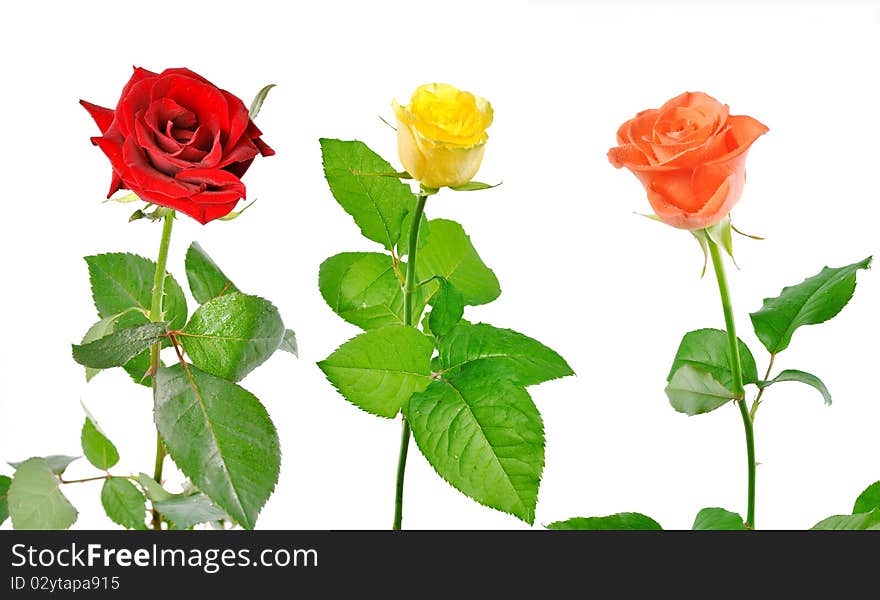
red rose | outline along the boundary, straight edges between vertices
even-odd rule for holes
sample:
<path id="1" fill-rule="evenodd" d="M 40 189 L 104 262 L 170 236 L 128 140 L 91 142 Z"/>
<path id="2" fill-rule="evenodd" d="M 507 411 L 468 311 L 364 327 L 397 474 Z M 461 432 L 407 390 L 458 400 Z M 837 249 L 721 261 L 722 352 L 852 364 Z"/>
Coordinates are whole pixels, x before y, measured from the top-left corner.
<path id="1" fill-rule="evenodd" d="M 120 189 L 129 189 L 145 201 L 181 211 L 204 224 L 229 214 L 246 193 L 241 178 L 257 155 L 270 156 L 275 152 L 260 139 L 261 133 L 251 120 L 247 109 L 240 99 L 186 68 L 168 69 L 158 74 L 136 67 L 134 73 L 124 88 L 115 110 L 80 101 L 100 128 L 103 136 L 90 138 L 93 143 L 101 148 L 112 164 L 113 174 L 108 197 Z"/>

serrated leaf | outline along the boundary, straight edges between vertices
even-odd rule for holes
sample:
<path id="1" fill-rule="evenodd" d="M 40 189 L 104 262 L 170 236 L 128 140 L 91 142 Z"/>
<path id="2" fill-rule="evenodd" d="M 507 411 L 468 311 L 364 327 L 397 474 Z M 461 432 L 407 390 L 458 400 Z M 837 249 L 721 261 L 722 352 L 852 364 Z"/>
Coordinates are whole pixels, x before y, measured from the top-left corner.
<path id="1" fill-rule="evenodd" d="M 861 493 L 854 504 L 853 514 L 866 513 L 876 509 L 880 511 L 880 481 L 879 481 L 872 484 Z"/>
<path id="2" fill-rule="evenodd" d="M 641 513 L 629 512 L 624 512 L 601 517 L 576 517 L 561 521 L 553 522 L 546 527 L 552 530 L 662 530 L 661 526 L 653 519 Z"/>
<path id="3" fill-rule="evenodd" d="M 259 113 L 263 103 L 269 92 L 277 84 L 269 84 L 260 89 L 254 98 L 249 108 L 249 116 L 251 119 L 255 119 Z"/>
<path id="4" fill-rule="evenodd" d="M 345 398 L 360 408 L 375 415 L 391 418 L 395 416 L 413 393 L 423 391 L 431 383 L 430 358 L 434 348 L 430 339 L 413 327 L 393 325 L 367 331 L 343 344 L 326 359 L 317 363 L 327 378 Z"/>
<path id="5" fill-rule="evenodd" d="M 378 174 L 393 172 L 391 165 L 361 142 L 322 138 L 320 142 L 325 176 L 334 197 L 353 218 L 364 236 L 383 245 L 387 250 L 391 250 L 399 240 L 405 217 L 415 207 L 416 199 L 409 187 L 396 178 L 374 176 Z"/>
<path id="6" fill-rule="evenodd" d="M 430 236 L 423 247 L 418 251 L 416 269 L 420 280 L 426 280 L 435 276 L 441 276 L 457 288 L 462 295 L 465 305 L 479 305 L 488 303 L 496 299 L 501 293 L 500 285 L 493 271 L 487 267 L 478 254 L 461 225 L 453 221 L 441 219 L 435 219 L 428 222 Z M 427 292 L 433 293 L 436 283 Z"/>
<path id="7" fill-rule="evenodd" d="M 796 329 L 802 326 L 823 323 L 838 314 L 852 297 L 856 284 L 856 274 L 858 270 L 869 268 L 873 258 L 869 257 L 862 261 L 838 268 L 825 267 L 820 273 L 798 284 L 784 288 L 779 296 L 772 298 L 765 298 L 761 309 L 750 315 L 757 337 L 771 354 L 779 353 L 787 348 Z"/>
<path id="8" fill-rule="evenodd" d="M 120 314 L 115 324 L 116 330 L 150 322 L 144 312 L 149 312 L 156 264 L 148 259 L 133 254 L 112 253 L 85 257 L 89 271 L 93 298 L 99 315 L 102 319 Z M 165 319 L 171 329 L 179 329 L 185 324 L 187 316 L 186 300 L 181 288 L 170 274 L 166 274 L 163 304 Z M 150 382 L 146 374 L 150 367 L 150 351 L 144 351 L 122 367 L 136 383 L 149 386 Z"/>
<path id="9" fill-rule="evenodd" d="M 689 332 L 683 337 L 675 356 L 671 369 L 667 377 L 667 381 L 671 380 L 676 371 L 684 364 L 689 364 L 700 368 L 708 372 L 726 388 L 733 390 L 733 378 L 730 368 L 730 356 L 727 332 L 722 330 L 706 328 Z M 755 361 L 751 351 L 740 338 L 739 343 L 740 360 L 744 385 L 758 383 L 758 375 Z"/>
<path id="10" fill-rule="evenodd" d="M 458 490 L 482 504 L 513 515 L 528 523 L 533 523 L 539 485 L 544 464 L 544 436 L 542 420 L 527 391 L 490 365 L 473 364 L 455 374 L 452 378 L 435 381 L 425 391 L 413 394 L 404 410 L 419 448 L 440 476 Z"/>
<path id="11" fill-rule="evenodd" d="M 874 509 L 869 512 L 850 515 L 835 515 L 822 520 L 811 528 L 813 530 L 880 530 L 880 509 Z"/>
<path id="12" fill-rule="evenodd" d="M 80 456 L 58 455 L 50 455 L 41 458 L 46 461 L 50 469 L 54 474 L 59 475 L 63 474 L 67 467 L 74 461 L 80 458 Z M 27 461 L 21 461 L 19 462 L 9 462 L 8 464 L 14 468 L 18 468 Z"/>
<path id="13" fill-rule="evenodd" d="M 97 468 L 106 471 L 116 465 L 119 460 L 119 454 L 114 444 L 108 439 L 91 418 L 87 416 L 81 431 L 81 443 L 84 454 L 89 462 Z"/>
<path id="14" fill-rule="evenodd" d="M 280 449 L 276 430 L 266 410 L 256 397 L 236 384 L 204 372 L 193 366 L 186 368 L 179 364 L 159 370 L 153 417 L 174 462 L 214 502 L 247 530 L 254 527 L 258 514 L 276 485 L 280 466 Z"/>
<path id="15" fill-rule="evenodd" d="M 144 496 L 131 481 L 125 478 L 117 477 L 110 477 L 105 480 L 101 493 L 101 502 L 108 517 L 115 523 L 129 529 L 146 530 L 146 505 Z"/>
<path id="16" fill-rule="evenodd" d="M 432 309 L 429 315 L 428 323 L 432 334 L 440 338 L 447 333 L 461 321 L 464 310 L 464 301 L 462 295 L 452 284 L 441 278 L 438 282 L 440 286 L 431 299 Z"/>
<path id="17" fill-rule="evenodd" d="M 806 384 L 816 389 L 822 395 L 826 405 L 830 405 L 832 401 L 830 393 L 822 381 L 817 377 L 807 372 L 792 369 L 788 369 L 781 372 L 771 380 L 758 382 L 759 387 L 764 388 L 778 382 L 793 381 Z"/>
<path id="18" fill-rule="evenodd" d="M 696 517 L 692 527 L 693 530 L 746 530 L 743 518 L 738 514 L 721 508 L 713 507 L 700 510 Z"/>
<path id="19" fill-rule="evenodd" d="M 150 322 L 117 330 L 94 341 L 81 345 L 72 345 L 72 354 L 75 361 L 87 367 L 102 369 L 123 366 L 136 356 L 153 345 L 162 341 L 167 336 L 167 324 L 163 322 Z"/>
<path id="20" fill-rule="evenodd" d="M 157 265 L 152 261 L 134 254 L 110 253 L 85 257 L 89 270 L 93 297 L 99 316 L 105 318 L 127 311 L 133 307 L 146 311 L 150 310 L 153 281 Z M 177 329 L 183 326 L 186 321 L 187 311 L 185 297 L 181 288 L 170 274 L 166 274 L 163 308 L 170 328 Z M 136 312 L 127 312 L 117 323 L 117 329 L 143 323 L 147 320 L 143 314 Z"/>
<path id="21" fill-rule="evenodd" d="M 522 385 L 529 386 L 573 374 L 572 370 L 564 359 L 556 352 L 536 340 L 512 330 L 497 328 L 484 323 L 472 324 L 466 321 L 460 321 L 451 331 L 441 338 L 438 349 L 438 367 L 442 372 L 447 373 L 477 362 L 491 363 L 501 367 Z"/>
<path id="22" fill-rule="evenodd" d="M 295 332 L 290 329 L 286 329 L 283 336 L 279 349 L 298 357 L 298 346 Z"/>
<path id="23" fill-rule="evenodd" d="M 197 242 L 193 242 L 188 249 L 185 260 L 186 275 L 192 295 L 199 304 L 203 304 L 214 298 L 227 294 L 240 291 L 235 285 L 222 271 L 212 259 Z"/>
<path id="24" fill-rule="evenodd" d="M 365 330 L 392 325 L 403 325 L 403 296 L 402 285 L 395 271 L 391 257 L 381 253 L 347 252 L 330 257 L 321 264 L 319 271 L 319 286 L 322 296 L 333 311 L 347 321 Z M 419 289 L 414 296 L 414 313 L 421 314 L 426 303 L 424 291 Z M 402 270 L 407 266 L 401 261 L 397 267 Z"/>
<path id="25" fill-rule="evenodd" d="M 232 381 L 239 381 L 270 357 L 281 344 L 285 329 L 276 307 L 265 299 L 236 292 L 212 299 L 202 305 L 195 311 L 186 327 L 176 335 L 195 366 L 205 372 Z"/>
<path id="26" fill-rule="evenodd" d="M 691 416 L 712 411 L 729 402 L 735 398 L 734 393 L 721 384 L 712 374 L 704 369 L 688 364 L 684 364 L 674 373 L 665 390 L 670 403 L 676 411 L 685 413 Z"/>
<path id="27" fill-rule="evenodd" d="M 12 480 L 9 476 L 0 475 L 0 526 L 4 523 L 9 516 L 8 507 L 8 491 Z"/>
<path id="28" fill-rule="evenodd" d="M 78 513 L 60 490 L 59 481 L 45 458 L 31 458 L 19 464 L 8 489 L 8 509 L 14 528 L 22 530 L 49 530 L 68 529 L 76 520 Z"/>
<path id="29" fill-rule="evenodd" d="M 187 529 L 199 524 L 229 518 L 225 511 L 216 506 L 205 494 L 197 493 L 190 495 L 176 495 L 168 499 L 153 502 L 153 507 L 157 510 L 177 529 Z"/>

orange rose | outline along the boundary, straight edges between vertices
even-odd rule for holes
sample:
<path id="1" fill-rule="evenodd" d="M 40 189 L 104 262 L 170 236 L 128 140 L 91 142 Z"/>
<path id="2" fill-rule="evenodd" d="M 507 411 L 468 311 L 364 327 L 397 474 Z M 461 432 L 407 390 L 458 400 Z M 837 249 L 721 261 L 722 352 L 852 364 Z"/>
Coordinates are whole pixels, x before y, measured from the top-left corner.
<path id="1" fill-rule="evenodd" d="M 724 219 L 741 196 L 745 180 L 745 160 L 748 149 L 757 138 L 767 132 L 768 128 L 749 116 L 729 115 L 728 107 L 703 92 L 686 92 L 666 102 L 661 108 L 642 111 L 621 126 L 617 133 L 618 146 L 608 152 L 609 161 L 617 168 L 626 167 L 640 180 L 647 192 L 648 199 L 656 215 L 664 222 L 675 227 L 690 230 L 701 229 L 715 224 Z"/>

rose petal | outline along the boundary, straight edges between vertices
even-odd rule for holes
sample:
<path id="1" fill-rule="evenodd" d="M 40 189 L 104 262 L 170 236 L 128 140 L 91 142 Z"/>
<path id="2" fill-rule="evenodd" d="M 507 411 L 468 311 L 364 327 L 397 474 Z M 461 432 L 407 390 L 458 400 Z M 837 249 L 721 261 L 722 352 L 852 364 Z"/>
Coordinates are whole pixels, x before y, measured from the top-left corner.
<path id="1" fill-rule="evenodd" d="M 246 131 L 251 121 L 250 120 L 248 109 L 240 99 L 225 90 L 220 90 L 226 100 L 230 124 L 228 132 L 223 139 L 224 155 L 228 153 L 237 143 L 241 137 Z"/>
<path id="2" fill-rule="evenodd" d="M 110 127 L 114 118 L 114 111 L 88 102 L 84 100 L 80 100 L 80 104 L 87 110 L 99 128 L 102 134 L 106 133 Z"/>
<path id="3" fill-rule="evenodd" d="M 127 169 L 127 175 L 131 177 L 135 185 L 147 195 L 142 197 L 145 201 L 154 201 L 150 196 L 157 194 L 168 197 L 187 197 L 199 191 L 198 187 L 176 179 L 154 168 L 147 158 L 143 149 L 138 146 L 135 138 L 128 138 L 123 145 L 123 159 Z"/>
<path id="4" fill-rule="evenodd" d="M 206 169 L 194 168 L 181 171 L 175 177 L 180 180 L 199 187 L 200 192 L 222 192 L 235 195 L 236 199 L 246 197 L 246 190 L 242 181 L 232 173 L 221 169 Z M 221 194 L 217 196 L 206 195 L 204 201 L 213 202 L 229 202 L 231 196 Z"/>
<path id="5" fill-rule="evenodd" d="M 114 137 L 91 137 L 92 143 L 100 148 L 110 161 L 113 172 L 109 191 L 107 195 L 108 198 L 119 189 L 122 189 L 124 183 L 122 175 L 126 168 L 123 159 L 123 152 L 121 139 Z"/>
<path id="6" fill-rule="evenodd" d="M 145 113 L 151 103 L 150 97 L 152 89 L 155 83 L 155 78 L 147 78 L 139 81 L 131 87 L 129 93 L 122 98 L 116 112 L 120 131 L 126 137 L 135 135 L 135 129 L 134 122 L 137 115 Z"/>
<path id="7" fill-rule="evenodd" d="M 736 159 L 745 154 L 753 143 L 762 135 L 768 132 L 769 128 L 753 118 L 745 115 L 731 115 L 728 120 L 729 127 L 724 138 L 728 151 L 710 160 L 705 164 L 722 164 Z"/>
<path id="8" fill-rule="evenodd" d="M 205 83 L 204 78 L 194 78 L 184 74 L 175 73 L 160 77 L 152 90 L 152 98 L 157 99 L 163 97 L 167 97 L 194 112 L 198 118 L 198 122 L 203 125 L 209 124 L 212 129 L 217 128 L 221 131 L 229 131 L 229 119 L 226 100 L 220 90 L 210 84 Z"/>

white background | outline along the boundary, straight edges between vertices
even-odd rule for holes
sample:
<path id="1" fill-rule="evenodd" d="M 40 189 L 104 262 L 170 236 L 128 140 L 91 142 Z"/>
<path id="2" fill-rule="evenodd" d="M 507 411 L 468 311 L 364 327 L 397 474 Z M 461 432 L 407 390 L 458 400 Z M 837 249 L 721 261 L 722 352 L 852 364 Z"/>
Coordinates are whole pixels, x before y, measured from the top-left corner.
<path id="1" fill-rule="evenodd" d="M 496 190 L 471 194 L 444 192 L 429 200 L 429 215 L 459 220 L 503 285 L 499 301 L 467 312 L 466 317 L 520 330 L 551 346 L 568 359 L 578 376 L 530 388 L 547 426 L 546 464 L 535 523 L 632 510 L 648 513 L 668 528 L 689 528 L 698 509 L 709 505 L 745 512 L 745 464 L 742 426 L 735 406 L 691 419 L 670 409 L 662 389 L 680 337 L 689 329 L 724 326 L 713 279 L 699 279 L 702 257 L 691 236 L 632 214 L 650 209 L 634 176 L 612 168 L 605 156 L 620 122 L 685 90 L 703 90 L 770 127 L 750 152 L 748 185 L 733 218 L 742 230 L 767 236 L 767 241 L 735 240 L 740 271 L 730 273 L 740 331 L 764 370 L 767 356 L 751 330 L 748 315 L 787 284 L 880 251 L 877 190 L 880 22 L 878 5 L 864 2 L 594 3 L 451 2 L 249 3 L 213 2 L 27 2 L 6 6 L 0 42 L 3 188 L 0 377 L 0 458 L 5 461 L 53 453 L 78 454 L 83 400 L 121 451 L 118 472 L 152 471 L 154 443 L 149 390 L 132 385 L 121 371 L 104 373 L 87 385 L 69 350 L 95 320 L 83 255 L 125 250 L 155 258 L 160 227 L 146 222 L 126 223 L 134 205 L 101 204 L 111 174 L 108 161 L 87 139 L 98 132 L 78 98 L 113 107 L 133 64 L 153 69 L 186 65 L 248 101 L 264 83 L 277 82 L 257 122 L 278 156 L 257 161 L 244 180 L 256 205 L 238 221 L 202 226 L 183 216 L 175 226 L 169 269 L 184 283 L 183 255 L 191 240 L 198 240 L 240 287 L 273 300 L 300 339 L 300 359 L 279 353 L 243 383 L 264 401 L 277 425 L 283 449 L 281 478 L 257 525 L 264 528 L 335 529 L 390 527 L 399 424 L 357 411 L 334 391 L 314 364 L 358 331 L 333 314 L 317 292 L 318 265 L 328 256 L 346 250 L 375 250 L 331 196 L 323 179 L 318 137 L 360 138 L 396 165 L 395 136 L 377 117 L 391 118 L 390 99 L 405 101 L 417 84 L 447 81 L 491 99 L 496 115 L 479 180 L 505 183 Z M 834 405 L 826 408 L 815 391 L 792 383 L 770 389 L 756 421 L 759 528 L 806 528 L 829 514 L 848 512 L 858 492 L 880 477 L 877 375 L 880 275 L 861 271 L 854 301 L 831 323 L 801 329 L 776 364 L 818 373 L 833 393 Z M 525 528 L 517 519 L 475 504 L 439 479 L 413 445 L 406 483 L 406 528 Z M 113 527 L 99 506 L 99 483 L 64 486 L 80 513 L 76 528 Z M 83 459 L 68 471 L 71 477 L 92 473 Z"/>

